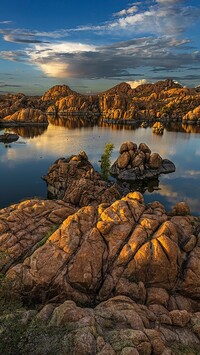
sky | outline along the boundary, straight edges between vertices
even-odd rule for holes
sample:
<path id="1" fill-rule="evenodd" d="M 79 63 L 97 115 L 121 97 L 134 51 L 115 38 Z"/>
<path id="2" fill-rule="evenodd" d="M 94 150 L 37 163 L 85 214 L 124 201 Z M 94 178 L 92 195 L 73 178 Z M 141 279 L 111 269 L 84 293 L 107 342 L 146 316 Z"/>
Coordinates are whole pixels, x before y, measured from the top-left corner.
<path id="1" fill-rule="evenodd" d="M 141 83 L 154 82 L 168 78 L 172 78 L 185 86 L 194 87 L 200 84 L 200 0 L 147 0 L 141 1 L 107 0 L 96 1 L 88 0 L 82 1 L 56 0 L 1 0 L 0 23 L 0 93 L 13 92 L 23 92 L 29 95 L 41 95 L 52 86 L 58 84 L 67 84 L 74 90 L 83 93 L 96 93 L 112 87 L 123 81 L 130 83 L 133 88 Z"/>

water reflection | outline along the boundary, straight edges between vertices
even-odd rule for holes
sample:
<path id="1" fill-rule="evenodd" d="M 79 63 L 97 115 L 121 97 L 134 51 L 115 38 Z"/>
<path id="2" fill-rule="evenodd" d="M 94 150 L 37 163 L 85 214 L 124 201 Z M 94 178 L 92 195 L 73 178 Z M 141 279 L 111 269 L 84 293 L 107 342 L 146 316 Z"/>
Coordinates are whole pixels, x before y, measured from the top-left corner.
<path id="1" fill-rule="evenodd" d="M 161 190 L 160 189 L 159 184 L 160 182 L 158 177 L 156 177 L 148 181 L 132 182 L 123 182 L 119 180 L 117 182 L 120 187 L 125 194 L 129 191 L 138 191 L 144 194 L 145 192 L 152 193 L 155 191 Z"/>
<path id="2" fill-rule="evenodd" d="M 70 115 L 64 116 L 59 116 L 55 117 L 51 115 L 48 115 L 48 121 L 53 125 L 58 126 L 65 127 L 69 129 L 81 128 L 88 127 L 92 127 L 98 124 L 99 123 L 99 119 L 98 117 L 94 118 L 96 117 L 75 116 L 68 116 Z"/>
<path id="3" fill-rule="evenodd" d="M 24 127 L 13 127 L 6 130 L 9 132 L 16 133 L 18 135 L 23 138 L 33 138 L 42 135 L 46 130 L 47 132 L 47 126 L 28 126 Z"/>
<path id="4" fill-rule="evenodd" d="M 140 127 L 141 123 L 137 123 L 134 125 L 117 125 L 105 123 L 101 119 L 93 121 L 84 117 L 79 118 L 75 117 L 60 117 L 54 120 L 50 116 L 50 123 L 48 127 L 24 127 L 12 128 L 12 132 L 17 134 L 21 137 L 26 138 L 26 144 L 12 143 L 12 149 L 5 149 L 3 144 L 0 144 L 0 169 L 1 173 L 0 196 L 0 207 L 8 205 L 12 202 L 17 202 L 21 199 L 36 196 L 46 197 L 46 184 L 42 181 L 41 176 L 46 174 L 50 165 L 58 158 L 76 154 L 81 150 L 85 150 L 91 162 L 98 171 L 100 167 L 99 161 L 104 148 L 105 144 L 109 142 L 114 144 L 115 146 L 111 159 L 112 164 L 116 159 L 121 145 L 124 141 L 132 141 L 138 144 L 144 141 L 151 148 L 152 152 L 157 152 L 164 158 L 172 160 L 176 167 L 176 172 L 168 175 L 161 175 L 158 180 L 154 180 L 145 185 L 137 186 L 132 186 L 132 189 L 136 189 L 144 193 L 145 202 L 157 200 L 164 204 L 167 210 L 171 209 L 172 205 L 181 200 L 188 202 L 193 213 L 200 215 L 200 202 L 198 198 L 200 194 L 200 126 L 188 125 L 172 122 L 165 125 L 163 136 L 153 134 L 152 129 L 152 123 L 147 127 Z M 25 141 L 21 138 L 18 140 L 22 143 Z"/>

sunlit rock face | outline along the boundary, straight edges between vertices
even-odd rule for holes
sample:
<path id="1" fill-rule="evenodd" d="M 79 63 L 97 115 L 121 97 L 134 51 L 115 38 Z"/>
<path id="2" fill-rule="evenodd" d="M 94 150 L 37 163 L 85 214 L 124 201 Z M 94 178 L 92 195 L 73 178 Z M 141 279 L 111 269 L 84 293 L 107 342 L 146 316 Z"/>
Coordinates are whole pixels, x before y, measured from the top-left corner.
<path id="1" fill-rule="evenodd" d="M 1 230 L 2 236 L 1 251 L 9 254 L 5 258 L 5 265 L 9 265 L 9 259 L 15 260 L 15 266 L 10 265 L 6 276 L 12 281 L 14 289 L 21 293 L 25 300 L 42 303 L 52 300 L 59 302 L 69 299 L 84 304 L 96 304 L 117 295 L 126 295 L 136 302 L 145 304 L 148 299 L 153 300 L 148 295 L 152 288 L 157 288 L 166 293 L 165 306 L 171 309 L 176 302 L 176 297 L 180 296 L 186 299 L 188 310 L 199 311 L 200 283 L 199 273 L 197 271 L 200 266 L 199 249 L 198 220 L 188 214 L 189 210 L 178 205 L 170 216 L 166 214 L 163 206 L 157 202 L 145 205 L 141 193 L 134 192 L 111 204 L 101 204 L 97 206 L 86 206 L 74 213 L 71 207 L 63 205 L 60 212 L 52 211 L 56 222 L 56 215 L 62 219 L 65 213 L 71 214 L 42 246 L 31 252 L 29 244 L 33 242 L 29 235 L 34 234 L 37 241 L 43 230 L 37 232 L 36 224 L 29 224 L 24 237 L 25 224 L 31 220 L 27 216 L 34 210 L 41 214 L 42 206 L 37 205 L 28 207 L 25 222 L 20 222 L 22 214 L 20 206 L 14 206 L 15 210 L 9 220 L 6 208 L 1 213 Z M 39 217 L 41 227 L 46 224 L 50 226 L 49 209 L 48 213 L 44 213 L 42 223 Z M 19 228 L 20 223 L 24 223 L 21 236 L 16 234 L 15 228 Z M 29 256 L 24 253 L 24 247 L 29 248 Z M 57 202 L 48 201 L 49 205 Z M 9 222 L 5 222 L 6 216 Z M 11 251 L 7 250 L 10 245 Z"/>
<path id="2" fill-rule="evenodd" d="M 36 353 L 46 355 L 54 351 L 65 354 L 117 354 L 153 354 L 157 355 L 172 354 L 184 347 L 185 353 L 200 353 L 200 225 L 199 218 L 191 216 L 189 206 L 184 202 L 178 202 L 168 215 L 163 205 L 158 202 L 145 204 L 143 197 L 139 192 L 131 192 L 121 199 L 115 185 L 110 186 L 96 174 L 85 153 L 81 153 L 66 159 L 60 159 L 51 166 L 45 178 L 54 196 L 64 200 L 28 200 L 0 210 L 0 272 L 4 276 L 0 283 L 0 308 L 4 296 L 7 302 L 15 296 L 21 299 L 27 307 L 36 309 L 16 309 L 2 312 L 0 321 L 2 328 L 0 335 L 0 351 L 10 353 L 10 349 L 17 349 L 14 353 Z M 136 152 L 138 148 L 134 142 L 125 142 L 120 149 L 120 153 L 124 154 L 130 151 Z M 138 158 L 152 155 L 148 146 L 142 142 L 139 150 L 144 153 Z M 151 164 L 160 161 L 154 155 Z"/>
<path id="3" fill-rule="evenodd" d="M 46 103 L 42 101 L 39 97 L 32 97 L 26 96 L 22 93 L 17 93 L 19 94 L 8 94 L 1 97 L 0 102 L 0 119 L 2 119 L 7 116 L 11 115 L 20 110 L 24 108 L 29 108 L 40 109 L 43 111 L 45 111 L 47 107 Z"/>
<path id="4" fill-rule="evenodd" d="M 12 125 L 29 124 L 46 124 L 48 125 L 47 115 L 40 110 L 31 108 L 25 108 L 27 109 L 22 109 L 9 116 L 4 117 L 3 122 L 3 123 Z"/>
<path id="5" fill-rule="evenodd" d="M 187 121 L 200 122 L 200 104 L 199 106 L 190 111 L 183 117 L 183 121 Z"/>
<path id="6" fill-rule="evenodd" d="M 63 97 L 66 97 L 70 95 L 74 95 L 74 94 L 78 95 L 79 94 L 69 88 L 69 86 L 65 85 L 57 85 L 50 88 L 47 92 L 46 91 L 42 97 L 42 100 L 45 101 L 55 101 Z"/>
<path id="7" fill-rule="evenodd" d="M 32 253 L 47 233 L 49 233 L 56 226 L 58 227 L 68 216 L 76 211 L 75 207 L 62 201 L 57 201 L 32 199 L 24 201 L 18 204 L 12 205 L 1 210 L 0 211 L 0 272 L 4 272 L 13 265 L 20 259 Z"/>
<path id="8" fill-rule="evenodd" d="M 126 142 L 121 145 L 120 150 L 120 154 L 118 158 L 111 167 L 110 171 L 112 175 L 116 176 L 119 180 L 132 181 L 139 181 L 148 180 L 156 177 L 163 173 L 170 173 L 175 171 L 175 167 L 173 163 L 166 159 L 162 159 L 160 155 L 156 153 L 152 153 L 149 147 L 145 143 L 141 143 L 137 148 L 137 144 L 130 142 Z"/>
<path id="9" fill-rule="evenodd" d="M 66 85 L 57 85 L 52 87 L 41 97 L 29 97 L 22 94 L 10 95 L 12 94 L 2 96 L 0 102 L 0 117 L 1 119 L 14 113 L 24 108 L 30 108 L 39 109 L 50 114 L 58 115 L 62 113 L 69 114 L 74 112 L 92 116 L 102 115 L 104 119 L 113 120 L 138 121 L 142 120 L 147 121 L 155 121 L 158 119 L 180 121 L 198 121 L 199 117 L 198 107 L 200 104 L 200 93 L 198 89 L 186 88 L 170 79 L 167 79 L 163 81 L 159 81 L 153 84 L 142 84 L 133 89 L 128 83 L 121 83 L 106 91 L 98 94 L 90 95 L 86 95 L 80 94 L 72 90 Z"/>

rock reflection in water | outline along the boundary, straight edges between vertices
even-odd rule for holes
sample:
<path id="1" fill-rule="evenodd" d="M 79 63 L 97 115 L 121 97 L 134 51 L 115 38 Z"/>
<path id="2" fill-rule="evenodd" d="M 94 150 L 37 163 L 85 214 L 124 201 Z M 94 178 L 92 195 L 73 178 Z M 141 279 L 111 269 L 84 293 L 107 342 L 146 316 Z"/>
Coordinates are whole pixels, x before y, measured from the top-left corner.
<path id="1" fill-rule="evenodd" d="M 200 127 L 199 125 L 185 124 L 184 124 L 180 122 L 170 122 L 166 123 L 163 123 L 164 128 L 169 132 L 175 132 L 192 133 L 200 133 Z"/>
<path id="2" fill-rule="evenodd" d="M 93 117 L 77 116 L 60 116 L 56 117 L 49 115 L 48 118 L 49 123 L 56 126 L 67 127 L 65 128 L 71 129 L 87 127 L 92 127 L 98 124 L 99 118 L 92 116 Z"/>
<path id="3" fill-rule="evenodd" d="M 119 124 L 111 122 L 103 121 L 102 119 L 101 123 L 101 127 L 106 127 L 104 128 L 109 127 L 113 129 L 111 130 L 134 130 L 138 129 L 141 125 L 142 124 L 138 122 L 134 122 L 131 124 L 123 124 L 119 123 Z"/>
<path id="4" fill-rule="evenodd" d="M 46 131 L 48 126 L 27 126 L 25 127 L 13 127 L 9 129 L 6 129 L 9 131 L 15 133 L 21 137 L 24 138 L 32 138 L 37 137 L 41 135 Z"/>
<path id="5" fill-rule="evenodd" d="M 160 183 L 159 178 L 155 178 L 147 181 L 133 182 L 123 182 L 119 180 L 117 180 L 117 184 L 119 185 L 122 190 L 122 194 L 125 195 L 130 191 L 137 191 L 142 193 L 143 194 L 146 192 L 152 193 L 155 191 L 156 191 L 160 190 L 159 183 Z"/>

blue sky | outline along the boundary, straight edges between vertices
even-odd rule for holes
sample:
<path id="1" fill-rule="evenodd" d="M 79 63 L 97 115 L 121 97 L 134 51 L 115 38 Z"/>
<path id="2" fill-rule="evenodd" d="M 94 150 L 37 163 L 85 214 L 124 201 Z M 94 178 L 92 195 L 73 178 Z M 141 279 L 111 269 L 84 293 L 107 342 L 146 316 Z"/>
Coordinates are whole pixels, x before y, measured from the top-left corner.
<path id="1" fill-rule="evenodd" d="M 130 82 L 133 87 L 139 83 L 152 82 L 170 77 L 187 86 L 195 86 L 200 84 L 200 5 L 198 0 L 148 0 L 144 1 L 102 0 L 97 2 L 89 0 L 81 1 L 60 0 L 56 2 L 44 0 L 1 0 L 0 25 L 0 92 L 23 92 L 27 94 L 41 94 L 50 87 L 56 84 L 66 84 L 76 91 L 86 93 L 102 91 L 113 86 L 122 81 Z"/>

